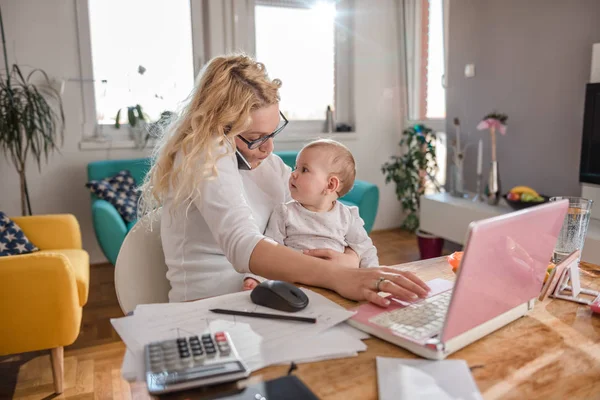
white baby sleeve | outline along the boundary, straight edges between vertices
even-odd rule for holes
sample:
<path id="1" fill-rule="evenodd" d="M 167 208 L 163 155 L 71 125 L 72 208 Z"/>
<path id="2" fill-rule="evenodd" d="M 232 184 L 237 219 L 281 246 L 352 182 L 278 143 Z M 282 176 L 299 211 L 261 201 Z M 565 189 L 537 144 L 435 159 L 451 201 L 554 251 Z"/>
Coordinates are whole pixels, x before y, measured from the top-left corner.
<path id="1" fill-rule="evenodd" d="M 346 235 L 346 241 L 349 247 L 353 249 L 358 255 L 360 259 L 360 268 L 371 267 L 375 267 L 379 266 L 379 262 L 376 249 L 366 231 L 364 228 L 364 222 L 360 216 L 358 211 L 358 207 L 348 207 L 350 214 L 350 221 Z"/>
<path id="2" fill-rule="evenodd" d="M 271 238 L 281 245 L 284 245 L 284 241 L 287 236 L 286 232 L 287 212 L 287 208 L 286 204 L 278 204 L 274 209 L 270 217 L 267 227 L 265 231 L 265 236 Z"/>

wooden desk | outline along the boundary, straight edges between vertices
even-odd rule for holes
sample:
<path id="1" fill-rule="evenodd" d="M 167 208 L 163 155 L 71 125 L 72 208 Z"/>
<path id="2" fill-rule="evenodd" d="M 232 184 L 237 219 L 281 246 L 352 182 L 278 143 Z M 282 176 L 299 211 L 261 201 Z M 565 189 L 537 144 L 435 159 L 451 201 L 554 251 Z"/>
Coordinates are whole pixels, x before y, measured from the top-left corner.
<path id="1" fill-rule="evenodd" d="M 600 399 L 600 316 L 592 314 L 589 307 L 562 300 L 548 299 L 537 304 L 531 313 L 452 355 L 448 359 L 463 359 L 467 361 L 483 397 L 487 399 Z M 377 356 L 409 358 L 418 358 L 411 353 L 377 338 L 372 338 L 365 341 L 369 349 L 355 357 L 311 363 L 299 364 L 295 373 L 320 399 L 377 399 L 377 376 L 375 360 Z M 438 277 L 454 280 L 454 275 L 444 258 L 439 258 L 402 265 L 403 269 L 411 270 L 426 281 Z M 600 290 L 600 266 L 582 264 L 582 285 L 596 290 Z M 248 383 L 277 378 L 287 373 L 288 366 L 273 366 L 254 372 Z M 342 298 L 335 293 L 323 289 L 311 288 L 347 308 L 357 307 L 357 303 Z"/>

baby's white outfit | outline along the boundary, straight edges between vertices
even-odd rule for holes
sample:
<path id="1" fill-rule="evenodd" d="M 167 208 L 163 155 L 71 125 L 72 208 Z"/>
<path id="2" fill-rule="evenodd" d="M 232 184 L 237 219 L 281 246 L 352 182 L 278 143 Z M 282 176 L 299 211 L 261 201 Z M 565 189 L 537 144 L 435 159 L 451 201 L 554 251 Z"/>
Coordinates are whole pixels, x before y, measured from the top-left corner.
<path id="1" fill-rule="evenodd" d="M 269 220 L 265 235 L 286 246 L 298 250 L 328 248 L 342 253 L 348 245 L 360 256 L 360 268 L 367 267 L 379 266 L 377 252 L 364 227 L 364 222 L 359 215 L 358 207 L 348 206 L 336 200 L 332 210 L 325 212 L 313 212 L 302 206 L 299 202 L 293 200 L 276 206 Z"/>

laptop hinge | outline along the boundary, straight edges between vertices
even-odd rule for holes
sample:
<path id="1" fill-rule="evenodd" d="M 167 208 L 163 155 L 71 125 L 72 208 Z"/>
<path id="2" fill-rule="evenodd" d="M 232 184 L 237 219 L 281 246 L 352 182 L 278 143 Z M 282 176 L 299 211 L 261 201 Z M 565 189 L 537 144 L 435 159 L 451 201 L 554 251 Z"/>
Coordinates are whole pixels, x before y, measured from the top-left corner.
<path id="1" fill-rule="evenodd" d="M 426 341 L 425 346 L 430 349 L 437 352 L 445 352 L 445 345 L 437 338 L 431 338 Z"/>

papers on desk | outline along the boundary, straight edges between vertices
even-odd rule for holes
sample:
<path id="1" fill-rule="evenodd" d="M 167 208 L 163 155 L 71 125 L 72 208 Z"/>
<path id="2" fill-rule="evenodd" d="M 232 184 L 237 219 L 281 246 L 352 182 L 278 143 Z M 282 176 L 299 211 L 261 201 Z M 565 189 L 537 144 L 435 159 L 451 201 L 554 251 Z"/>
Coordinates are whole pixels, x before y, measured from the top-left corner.
<path id="1" fill-rule="evenodd" d="M 437 361 L 376 357 L 379 400 L 404 400 L 408 399 L 431 400 L 480 400 L 482 397 L 474 381 L 467 363 L 463 360 L 449 360 Z"/>
<path id="2" fill-rule="evenodd" d="M 144 372 L 143 357 L 144 345 L 150 342 L 183 336 L 200 335 L 205 332 L 228 331 L 241 357 L 252 371 L 271 365 L 292 362 L 303 362 L 356 355 L 360 351 L 366 350 L 366 346 L 361 340 L 366 335 L 342 322 L 354 314 L 322 296 L 307 289 L 302 289 L 309 298 L 309 306 L 293 315 L 316 318 L 316 324 L 291 321 L 262 319 L 249 317 L 217 314 L 210 312 L 211 308 L 224 308 L 243 311 L 286 314 L 279 311 L 256 305 L 250 301 L 250 291 L 241 292 L 187 303 L 177 303 L 140 305 L 134 310 L 135 315 L 111 320 L 112 325 L 125 343 L 128 349 L 122 368 L 123 378 L 143 380 Z"/>

